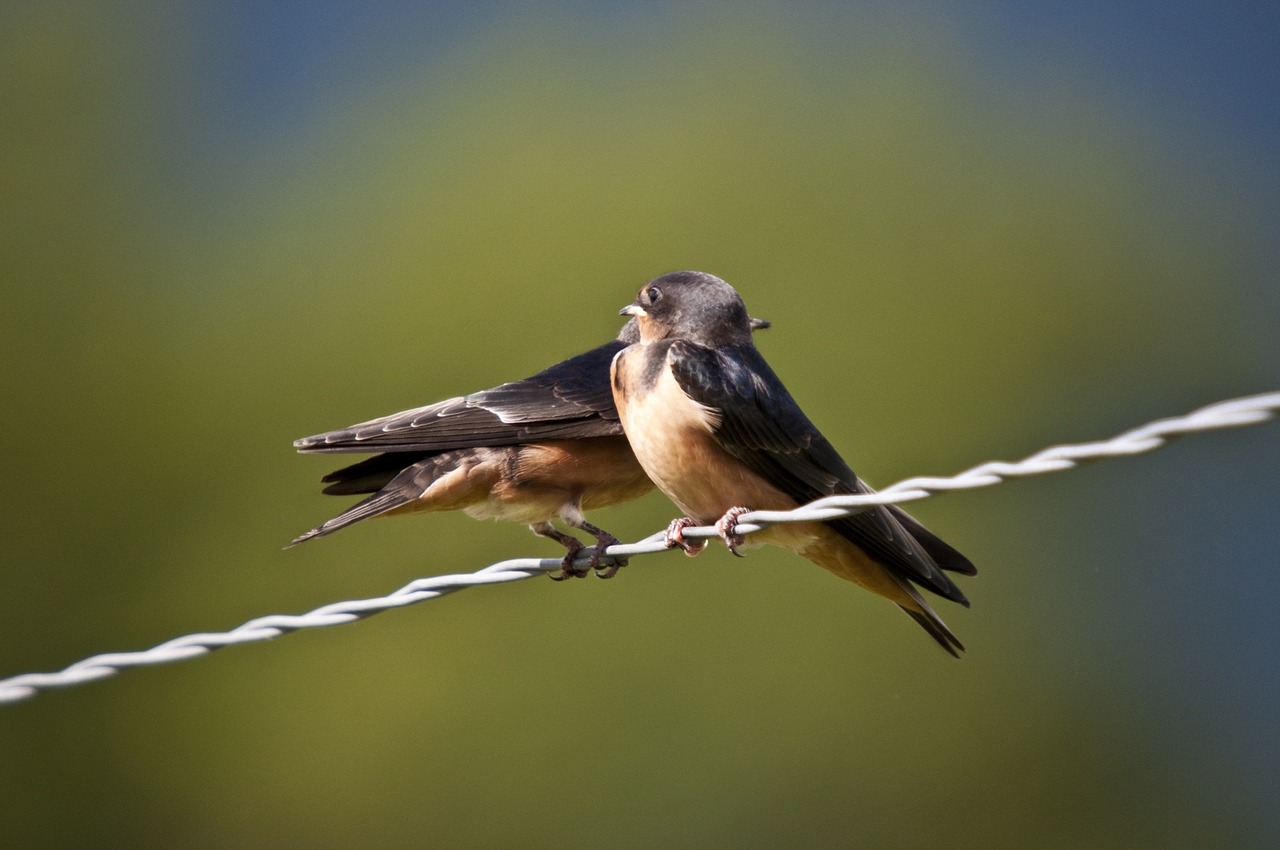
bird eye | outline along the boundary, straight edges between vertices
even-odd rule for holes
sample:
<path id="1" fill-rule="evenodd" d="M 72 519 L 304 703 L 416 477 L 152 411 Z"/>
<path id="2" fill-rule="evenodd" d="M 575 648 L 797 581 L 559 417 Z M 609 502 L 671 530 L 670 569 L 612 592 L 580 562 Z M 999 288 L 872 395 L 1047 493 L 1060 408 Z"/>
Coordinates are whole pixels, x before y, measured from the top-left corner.
<path id="1" fill-rule="evenodd" d="M 659 288 L 652 286 L 646 290 L 646 295 L 649 301 L 652 303 L 659 301 L 662 297 L 662 293 Z"/>

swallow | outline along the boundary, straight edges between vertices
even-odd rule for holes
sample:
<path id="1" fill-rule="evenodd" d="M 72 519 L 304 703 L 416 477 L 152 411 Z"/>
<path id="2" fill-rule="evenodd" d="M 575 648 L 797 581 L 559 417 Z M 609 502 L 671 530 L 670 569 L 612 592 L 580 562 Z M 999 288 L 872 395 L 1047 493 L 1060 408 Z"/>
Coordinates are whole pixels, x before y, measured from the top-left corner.
<path id="1" fill-rule="evenodd" d="M 527 523 L 532 531 L 563 545 L 567 551 L 556 579 L 585 575 L 593 568 L 599 577 L 610 578 L 625 559 L 601 568 L 599 554 L 619 539 L 585 520 L 584 512 L 632 500 L 652 490 L 654 485 L 636 460 L 623 433 L 609 386 L 609 366 L 615 354 L 639 339 L 636 322 L 629 321 L 614 340 L 522 380 L 294 441 L 301 453 L 379 453 L 323 476 L 324 494 L 370 496 L 293 540 L 289 546 L 329 534 L 369 517 L 461 509 L 476 519 L 497 519 Z M 597 542 L 586 569 L 576 570 L 572 564 L 584 547 L 580 540 L 555 528 L 553 519 L 592 535 Z M 750 319 L 752 329 L 769 327 L 767 320 Z"/>
<path id="2" fill-rule="evenodd" d="M 746 542 L 733 532 L 738 518 L 751 510 L 787 510 L 828 495 L 871 493 L 804 413 L 754 345 L 746 307 L 737 292 L 726 282 L 709 274 L 687 271 L 662 276 L 644 285 L 633 303 L 619 311 L 638 320 L 640 340 L 617 353 L 611 367 L 611 386 L 621 425 L 638 461 L 660 490 L 686 514 L 667 528 L 666 543 L 695 556 L 704 545 L 683 539 L 682 531 L 692 525 L 713 525 L 734 555 Z M 977 574 L 972 563 L 897 506 L 882 506 L 836 520 L 778 524 L 751 535 L 751 545 L 776 544 L 898 605 L 947 651 L 957 657 L 964 647 L 921 594 L 920 588 L 967 607 L 969 601 L 946 573 Z"/>

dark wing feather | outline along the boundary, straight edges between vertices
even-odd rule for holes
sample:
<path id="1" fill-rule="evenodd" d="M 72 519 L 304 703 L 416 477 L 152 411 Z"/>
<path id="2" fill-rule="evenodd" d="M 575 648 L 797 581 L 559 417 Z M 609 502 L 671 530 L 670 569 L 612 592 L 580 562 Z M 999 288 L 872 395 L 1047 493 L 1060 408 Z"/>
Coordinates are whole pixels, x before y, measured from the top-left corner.
<path id="1" fill-rule="evenodd" d="M 976 567 L 965 556 L 935 535 L 914 518 L 896 505 L 889 505 L 887 509 L 943 570 L 965 575 L 977 575 Z"/>
<path id="2" fill-rule="evenodd" d="M 714 410 L 720 419 L 714 435 L 721 446 L 758 474 L 801 504 L 833 494 L 865 494 L 873 491 L 860 481 L 818 429 L 812 424 L 753 345 L 713 350 L 685 340 L 673 341 L 666 355 L 676 381 L 691 399 Z M 961 590 L 942 572 L 945 568 L 971 575 L 975 568 L 962 556 L 900 510 L 880 507 L 829 522 L 839 533 L 900 576 L 946 598 L 968 604 Z"/>
<path id="3" fill-rule="evenodd" d="M 626 345 L 616 339 L 593 350 L 564 361 L 526 379 L 326 433 L 300 439 L 293 444 L 302 452 L 429 452 L 466 447 L 510 445 L 532 440 L 563 439 L 617 435 L 622 433 L 609 382 L 609 367 L 614 355 Z"/>

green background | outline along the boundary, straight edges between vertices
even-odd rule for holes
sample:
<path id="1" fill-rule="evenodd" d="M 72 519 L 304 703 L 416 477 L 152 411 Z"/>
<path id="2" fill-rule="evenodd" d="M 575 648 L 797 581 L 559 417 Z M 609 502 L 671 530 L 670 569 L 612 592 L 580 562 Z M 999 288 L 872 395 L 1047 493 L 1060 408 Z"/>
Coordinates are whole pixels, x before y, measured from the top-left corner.
<path id="1" fill-rule="evenodd" d="M 291 439 L 521 377 L 612 337 L 641 282 L 689 267 L 724 276 L 773 327 L 758 344 L 808 413 L 863 477 L 879 485 L 1113 434 L 1151 419 L 1280 386 L 1275 282 L 1277 162 L 1230 123 L 1152 99 L 1086 50 L 994 55 L 982 20 L 953 13 L 759 3 L 741 6 L 487 7 L 485 15 L 425 28 L 421 55 L 396 40 L 392 16 L 340 56 L 312 55 L 286 86 L 272 68 L 320 27 L 314 15 L 281 13 L 270 29 L 214 6 L 50 4 L 0 11 L 0 205 L 3 485 L 0 489 L 0 676 L 58 669 L 80 658 L 396 589 L 412 579 L 557 551 L 522 528 L 448 514 L 368 523 L 288 552 L 281 545 L 343 506 L 317 489 L 333 460 L 293 455 Z M 1191 847 L 1276 845 L 1277 725 L 1279 429 L 1268 426 L 1192 437 L 1152 455 L 917 503 L 911 510 L 980 566 L 962 585 L 974 608 L 940 610 L 970 651 L 955 663 L 894 608 L 781 550 L 642 558 L 611 582 L 530 581 L 474 590 L 351 625 L 223 651 L 0 707 L 0 824 L 10 846 Z M 663 527 L 674 509 L 657 494 L 592 517 L 629 541 Z"/>

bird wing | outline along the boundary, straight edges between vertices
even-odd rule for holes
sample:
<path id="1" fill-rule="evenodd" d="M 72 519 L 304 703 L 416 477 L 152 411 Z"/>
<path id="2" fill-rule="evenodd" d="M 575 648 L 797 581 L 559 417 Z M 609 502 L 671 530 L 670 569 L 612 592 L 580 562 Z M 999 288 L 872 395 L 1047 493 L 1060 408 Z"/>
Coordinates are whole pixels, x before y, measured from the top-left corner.
<path id="1" fill-rule="evenodd" d="M 717 423 L 713 434 L 719 445 L 754 472 L 801 504 L 833 494 L 868 494 L 874 491 L 860 481 L 821 432 L 813 425 L 757 350 L 749 345 L 717 350 L 679 339 L 669 347 L 667 359 L 676 382 L 691 400 L 712 410 Z M 971 573 L 973 565 L 949 547 L 945 549 L 953 555 L 937 562 L 912 532 L 924 528 L 900 510 L 878 507 L 829 522 L 840 534 L 897 574 L 947 598 L 967 605 L 961 590 L 942 572 L 941 566 Z M 929 533 L 927 543 L 942 543 Z"/>
<path id="2" fill-rule="evenodd" d="M 293 444 L 302 452 L 428 452 L 467 447 L 510 445 L 534 440 L 559 439 L 620 435 L 622 431 L 609 383 L 609 366 L 614 355 L 626 345 L 616 340 L 557 364 L 533 376 L 485 390 L 298 440 Z"/>

